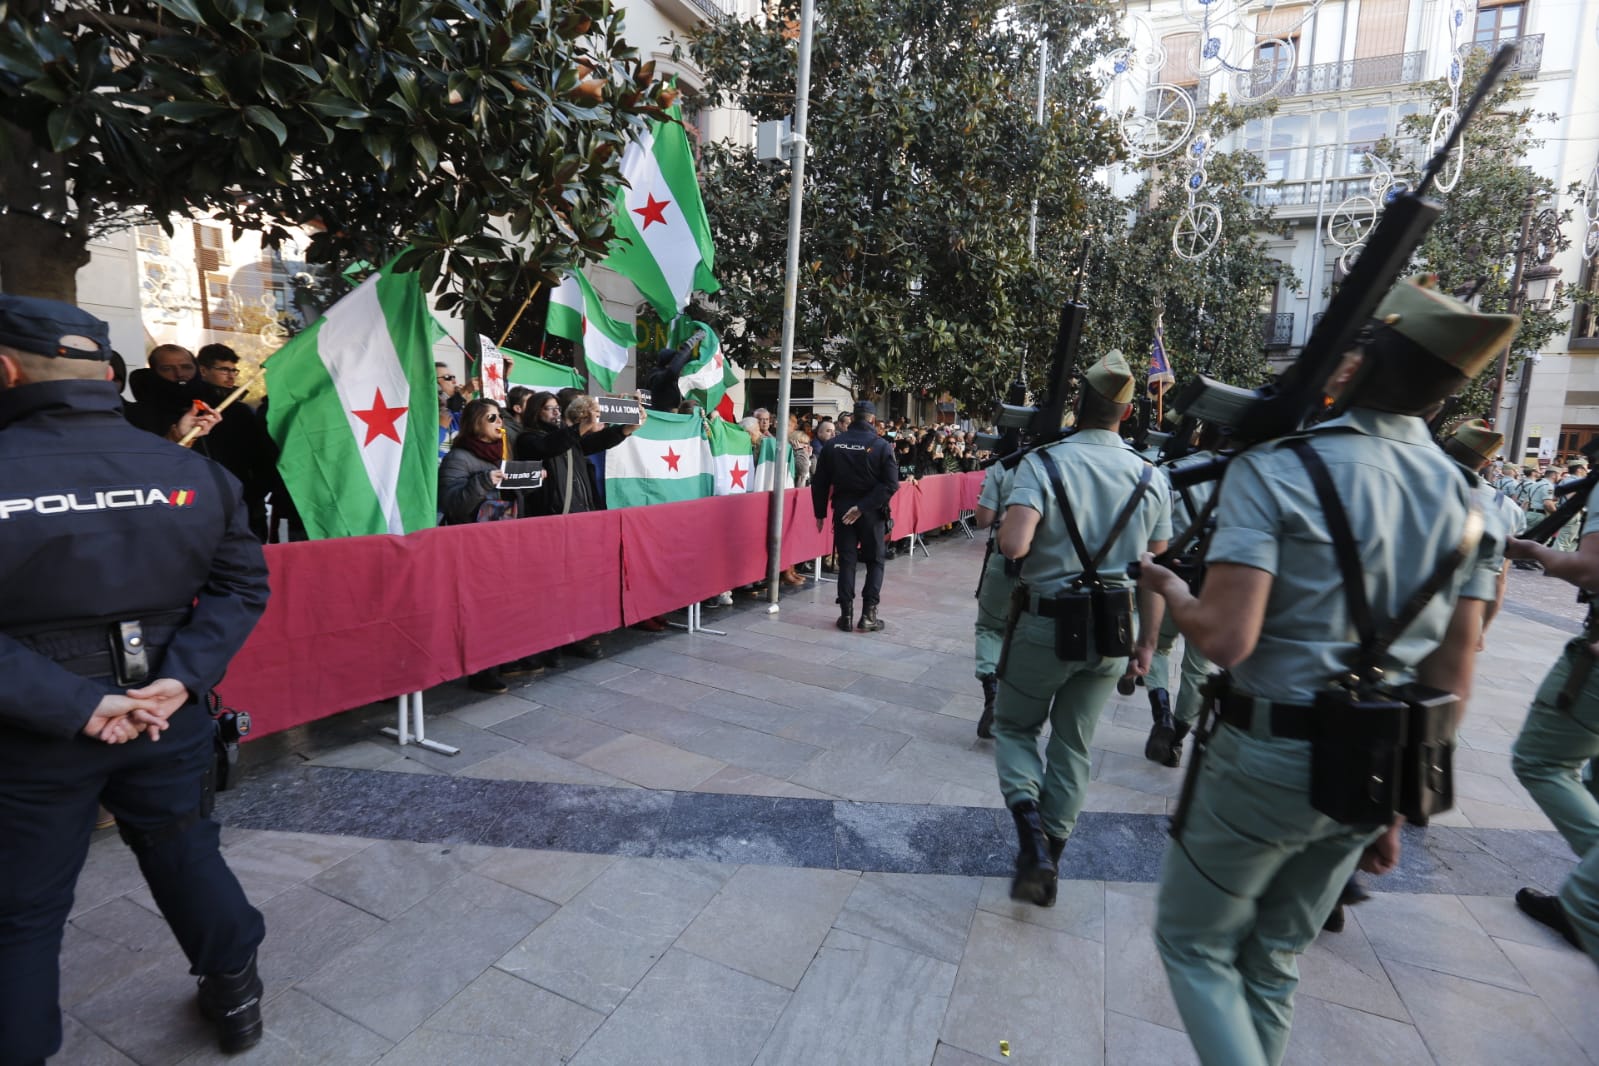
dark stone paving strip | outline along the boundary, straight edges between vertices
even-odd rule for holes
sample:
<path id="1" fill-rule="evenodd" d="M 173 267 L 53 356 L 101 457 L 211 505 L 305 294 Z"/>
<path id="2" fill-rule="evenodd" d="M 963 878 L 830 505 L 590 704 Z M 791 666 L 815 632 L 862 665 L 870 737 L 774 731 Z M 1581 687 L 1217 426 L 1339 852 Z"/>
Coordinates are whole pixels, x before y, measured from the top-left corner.
<path id="1" fill-rule="evenodd" d="M 853 802 L 518 782 L 306 766 L 271 770 L 218 797 L 217 817 L 234 827 L 440 843 L 457 843 L 745 864 L 969 876 L 1005 876 L 1011 869 L 1013 838 L 1008 812 L 986 808 Z M 1551 831 L 1407 827 L 1400 869 L 1374 883 L 1385 892 L 1508 896 L 1525 884 L 1556 890 L 1575 863 L 1564 841 Z M 1169 820 L 1163 815 L 1085 812 L 1063 856 L 1063 875 L 1073 879 L 1144 882 L 1157 879 Z"/>

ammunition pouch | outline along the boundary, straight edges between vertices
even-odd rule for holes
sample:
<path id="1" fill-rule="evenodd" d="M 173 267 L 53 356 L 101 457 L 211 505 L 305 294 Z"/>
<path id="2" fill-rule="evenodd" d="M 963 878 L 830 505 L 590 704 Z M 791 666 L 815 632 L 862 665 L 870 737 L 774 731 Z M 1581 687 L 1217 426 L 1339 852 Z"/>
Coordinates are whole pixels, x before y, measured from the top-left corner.
<path id="1" fill-rule="evenodd" d="M 1321 691 L 1312 705 L 1265 703 L 1243 694 L 1228 694 L 1221 699 L 1220 720 L 1243 731 L 1310 742 L 1310 801 L 1312 808 L 1342 824 L 1361 826 L 1388 825 L 1398 813 L 1414 824 L 1425 825 L 1433 815 L 1450 808 L 1453 802 L 1453 728 L 1458 700 L 1453 694 L 1411 683 L 1395 687 L 1379 686 L 1359 692 L 1340 687 Z M 1262 710 L 1270 716 L 1266 723 L 1257 725 L 1255 718 Z"/>
<path id="2" fill-rule="evenodd" d="M 1133 516 L 1151 483 L 1154 468 L 1147 465 L 1141 470 L 1137 484 L 1115 518 L 1098 551 L 1090 554 L 1075 520 L 1058 467 L 1046 449 L 1036 452 L 1048 476 L 1068 533 L 1083 570 L 1067 592 L 1051 601 L 1054 610 L 1039 612 L 1056 617 L 1056 655 L 1065 662 L 1086 661 L 1092 657 L 1112 659 L 1130 656 L 1134 650 L 1136 605 L 1134 588 L 1106 584 L 1099 576 L 1100 565 Z"/>
<path id="3" fill-rule="evenodd" d="M 1130 656 L 1134 650 L 1135 636 L 1135 609 L 1134 590 L 1129 587 L 1098 586 L 1092 590 L 1091 595 L 1096 650 L 1101 658 L 1117 658 Z"/>

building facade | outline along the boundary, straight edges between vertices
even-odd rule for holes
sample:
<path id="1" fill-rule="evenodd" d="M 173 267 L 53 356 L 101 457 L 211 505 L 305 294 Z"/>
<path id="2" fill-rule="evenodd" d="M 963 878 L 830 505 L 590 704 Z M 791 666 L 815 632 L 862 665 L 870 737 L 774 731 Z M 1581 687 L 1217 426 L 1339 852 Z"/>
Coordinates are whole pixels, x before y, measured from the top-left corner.
<path id="1" fill-rule="evenodd" d="M 1304 343 L 1389 189 L 1417 176 L 1431 138 L 1408 131 L 1406 118 L 1433 113 L 1428 83 L 1446 77 L 1459 50 L 1515 45 L 1511 74 L 1519 105 L 1538 114 L 1532 135 L 1543 143 L 1523 162 L 1563 191 L 1552 202 L 1534 205 L 1535 212 L 1573 210 L 1564 232 L 1572 245 L 1542 264 L 1529 252 L 1525 301 L 1547 296 L 1555 279 L 1573 300 L 1568 323 L 1505 384 L 1498 423 L 1513 436 L 1506 454 L 1566 454 L 1599 434 L 1599 235 L 1588 221 L 1599 217 L 1599 188 L 1574 197 L 1564 189 L 1593 180 L 1599 161 L 1599 0 L 1326 0 L 1317 4 L 1151 0 L 1130 6 L 1135 75 L 1143 52 L 1142 78 L 1131 87 L 1153 101 L 1173 86 L 1187 94 L 1197 129 L 1203 127 L 1203 107 L 1225 91 L 1232 99 L 1276 97 L 1277 110 L 1219 141 L 1220 150 L 1248 149 L 1261 157 L 1267 177 L 1249 190 L 1253 199 L 1272 208 L 1275 221 L 1263 236 L 1270 255 L 1292 268 L 1297 284 L 1281 284 L 1261 308 L 1267 353 L 1285 362 Z M 1385 171 L 1369 153 L 1384 139 L 1393 143 L 1394 171 Z M 1198 22 L 1194 13 L 1228 7 L 1212 24 Z M 1512 226 L 1525 204 L 1502 205 Z M 1117 181 L 1128 192 L 1138 175 L 1124 172 Z M 1461 86 L 1461 105 L 1472 88 Z"/>

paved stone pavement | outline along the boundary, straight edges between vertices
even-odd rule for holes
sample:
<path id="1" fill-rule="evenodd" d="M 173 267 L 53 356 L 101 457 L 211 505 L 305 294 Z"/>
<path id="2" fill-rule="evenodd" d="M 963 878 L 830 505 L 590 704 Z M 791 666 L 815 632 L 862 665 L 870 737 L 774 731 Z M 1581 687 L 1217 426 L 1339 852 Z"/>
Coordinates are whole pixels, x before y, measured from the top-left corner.
<path id="1" fill-rule="evenodd" d="M 246 745 L 246 781 L 219 802 L 227 856 L 269 924 L 260 964 L 267 986 L 268 1039 L 238 1063 L 774 1066 L 1193 1063 L 1150 938 L 1154 880 L 1180 775 L 1141 758 L 1148 711 L 1141 693 L 1109 706 L 1094 741 L 1093 782 L 1056 907 L 1045 911 L 1008 900 L 1009 826 L 994 784 L 990 746 L 972 735 L 981 700 L 969 666 L 973 584 L 983 545 L 957 535 L 930 541 L 931 556 L 890 562 L 880 635 L 839 634 L 830 584 L 789 593 L 776 617 L 752 600 L 705 616 L 728 636 L 625 632 L 608 636 L 606 660 L 573 660 L 501 697 L 476 696 L 457 683 L 428 692 L 429 734 L 463 749 L 455 758 L 397 746 L 376 733 L 393 706 L 368 707 Z M 1510 605 L 1489 636 L 1457 761 L 1458 809 L 1408 836 L 1405 862 L 1340 935 L 1324 935 L 1305 957 L 1289 1063 L 1569 1064 L 1599 1060 L 1599 970 L 1514 909 L 1509 894 L 1522 883 L 1555 888 L 1573 859 L 1510 773 L 1507 753 L 1530 694 L 1579 615 L 1567 592 L 1546 577 L 1516 572 Z M 192 1007 L 192 981 L 125 848 L 108 832 L 92 846 L 62 951 L 67 1044 L 54 1062 L 83 1066 L 217 1062 Z"/>

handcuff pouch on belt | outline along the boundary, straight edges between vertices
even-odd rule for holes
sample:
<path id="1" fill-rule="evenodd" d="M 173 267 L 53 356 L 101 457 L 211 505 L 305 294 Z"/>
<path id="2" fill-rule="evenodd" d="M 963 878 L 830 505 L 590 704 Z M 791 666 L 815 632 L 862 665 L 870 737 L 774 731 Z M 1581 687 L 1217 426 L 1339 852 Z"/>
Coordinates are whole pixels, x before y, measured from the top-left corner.
<path id="1" fill-rule="evenodd" d="M 1453 805 L 1453 748 L 1458 699 L 1454 694 L 1418 684 L 1390 685 L 1378 664 L 1398 637 L 1410 626 L 1476 549 L 1482 533 L 1482 514 L 1474 496 L 1462 537 L 1380 633 L 1366 594 L 1357 544 L 1327 467 L 1306 439 L 1288 442 L 1310 476 L 1324 514 L 1341 577 L 1349 616 L 1359 638 L 1356 667 L 1332 687 L 1317 694 L 1312 708 L 1310 801 L 1313 808 L 1344 825 L 1388 825 L 1396 812 L 1419 826 Z"/>
<path id="2" fill-rule="evenodd" d="M 1056 626 L 1056 654 L 1061 661 L 1076 662 L 1097 658 L 1115 659 L 1131 655 L 1135 645 L 1135 593 L 1132 587 L 1105 583 L 1098 568 L 1131 519 L 1151 483 L 1153 467 L 1145 464 L 1135 489 L 1121 509 L 1097 553 L 1089 553 L 1071 509 L 1059 468 L 1046 449 L 1035 452 L 1043 464 L 1075 551 L 1084 568 L 1068 589 L 1054 598 L 1052 611 Z"/>

